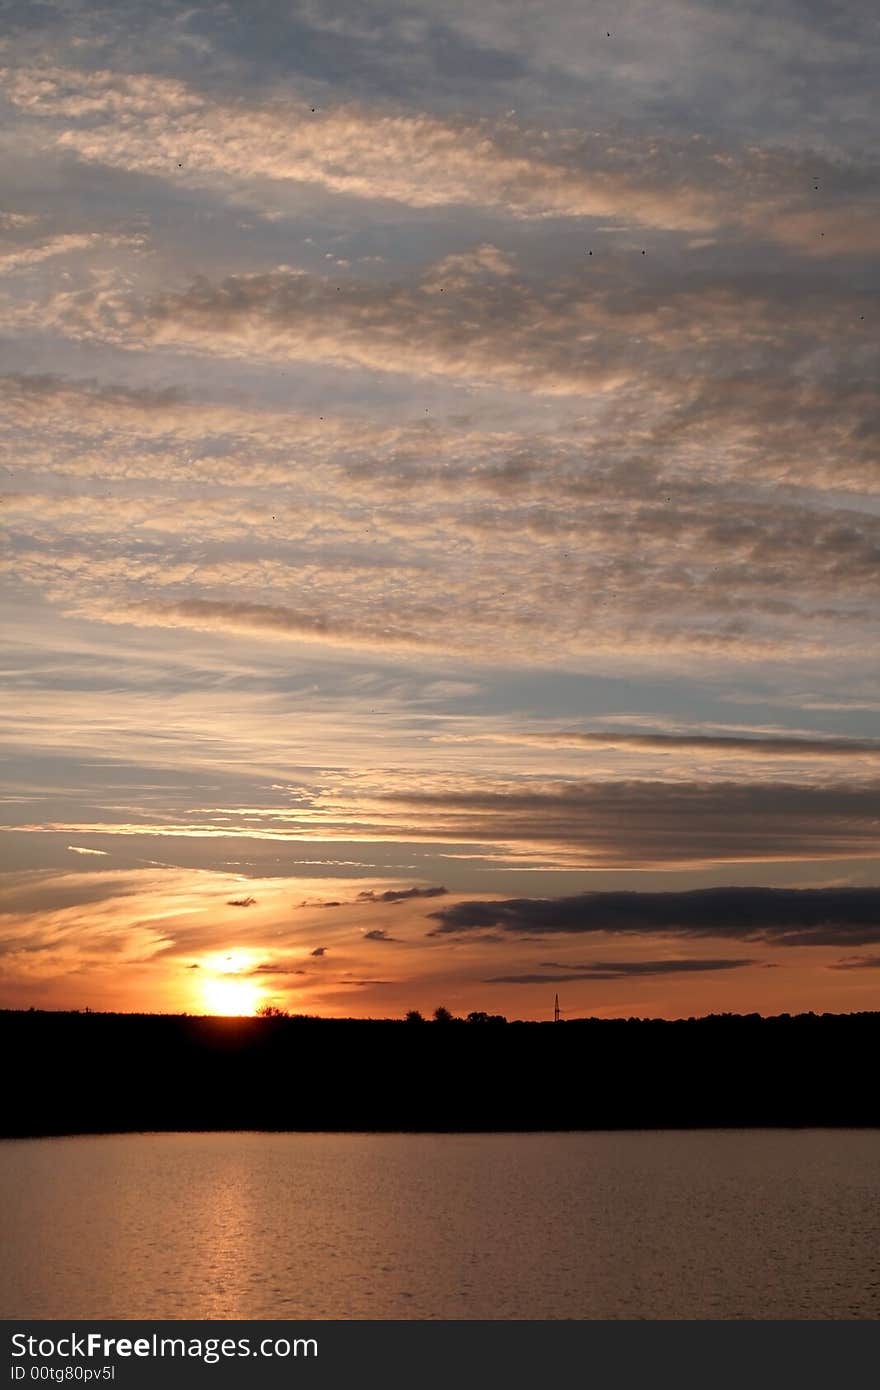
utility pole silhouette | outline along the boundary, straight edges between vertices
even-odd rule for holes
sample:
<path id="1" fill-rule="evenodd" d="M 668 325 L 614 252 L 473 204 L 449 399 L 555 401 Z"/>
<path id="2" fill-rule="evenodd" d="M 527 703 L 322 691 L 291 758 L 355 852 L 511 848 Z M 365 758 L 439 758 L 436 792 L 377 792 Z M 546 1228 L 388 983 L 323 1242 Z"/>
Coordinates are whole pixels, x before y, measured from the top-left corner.
<path id="1" fill-rule="evenodd" d="M 558 1023 L 560 1021 L 561 1013 L 559 1004 L 558 993 L 555 995 L 554 1012 L 554 1022 Z"/>

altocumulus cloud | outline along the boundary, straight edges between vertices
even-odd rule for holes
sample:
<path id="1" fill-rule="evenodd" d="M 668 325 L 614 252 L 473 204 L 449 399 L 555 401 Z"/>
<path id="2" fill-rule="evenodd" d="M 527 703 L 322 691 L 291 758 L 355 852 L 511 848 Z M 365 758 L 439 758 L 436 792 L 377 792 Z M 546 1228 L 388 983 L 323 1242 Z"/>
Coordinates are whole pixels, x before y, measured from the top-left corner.
<path id="1" fill-rule="evenodd" d="M 2 69 L 6 97 L 29 121 L 31 139 L 89 163 L 171 179 L 177 178 L 184 149 L 188 184 L 215 187 L 234 198 L 256 179 L 317 186 L 355 199 L 388 200 L 424 210 L 446 206 L 496 208 L 516 218 L 617 218 L 638 226 L 682 232 L 705 232 L 727 226 L 816 251 L 815 210 L 807 196 L 808 184 L 796 163 L 753 145 L 734 154 L 704 139 L 659 134 L 653 125 L 650 143 L 616 128 L 614 134 L 552 131 L 504 120 L 453 120 L 427 113 L 376 111 L 350 102 L 319 110 L 302 100 L 279 97 L 261 104 L 211 98 L 190 84 L 153 74 L 43 66 Z M 831 191 L 824 210 L 826 251 L 857 251 L 873 246 L 869 211 L 865 208 L 867 160 L 842 167 L 814 150 L 810 168 Z M 687 177 L 681 178 L 681 163 L 687 157 Z"/>
<path id="2" fill-rule="evenodd" d="M 449 287 L 437 283 L 443 261 L 390 283 L 327 276 L 292 268 L 207 279 L 142 297 L 122 285 L 59 291 L 31 311 L 34 326 L 53 327 L 70 336 L 128 347 L 175 347 L 221 356 L 316 362 L 467 382 L 482 381 L 553 396 L 602 396 L 628 385 L 647 401 L 673 388 L 689 407 L 680 417 L 685 425 L 706 391 L 729 406 L 742 396 L 753 396 L 755 344 L 772 343 L 778 372 L 795 368 L 817 333 L 833 335 L 839 355 L 835 373 L 851 388 L 863 385 L 877 351 L 864 338 L 865 293 L 839 286 L 805 296 L 800 276 L 781 281 L 757 276 L 749 283 L 720 271 L 694 287 L 685 280 L 658 286 L 635 268 L 625 281 L 595 282 L 578 265 L 536 284 L 524 276 L 510 274 L 486 256 L 457 270 Z"/>
<path id="3" fill-rule="evenodd" d="M 282 182 L 316 184 L 357 198 L 388 199 L 419 209 L 451 205 L 498 206 L 519 217 L 619 215 L 642 225 L 695 231 L 708 229 L 729 218 L 741 222 L 744 199 L 737 200 L 734 173 L 704 157 L 703 178 L 684 183 L 662 178 L 655 149 L 651 160 L 636 140 L 561 136 L 549 143 L 547 131 L 522 129 L 509 123 L 453 121 L 425 114 L 382 114 L 350 105 L 319 112 L 302 102 L 277 100 L 261 106 L 212 101 L 190 85 L 154 76 L 46 67 L 2 70 L 7 99 L 29 115 L 47 121 L 46 141 L 89 162 L 172 178 L 181 166 L 180 153 L 185 148 L 188 179 L 248 181 L 260 176 Z M 752 192 L 757 198 L 756 173 L 764 187 L 765 213 L 779 201 L 758 161 L 752 161 Z"/>

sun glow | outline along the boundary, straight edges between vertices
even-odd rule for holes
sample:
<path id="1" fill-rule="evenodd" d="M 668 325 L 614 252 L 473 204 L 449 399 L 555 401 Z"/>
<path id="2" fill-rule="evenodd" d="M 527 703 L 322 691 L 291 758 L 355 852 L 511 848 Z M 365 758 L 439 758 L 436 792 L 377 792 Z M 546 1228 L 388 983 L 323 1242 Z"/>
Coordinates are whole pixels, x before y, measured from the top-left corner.
<path id="1" fill-rule="evenodd" d="M 206 1009 L 212 1014 L 231 1016 L 253 1016 L 262 999 L 262 992 L 259 986 L 246 979 L 227 976 L 204 980 L 202 988 L 203 999 Z"/>
<path id="2" fill-rule="evenodd" d="M 207 973 L 200 983 L 202 1000 L 205 1009 L 211 1014 L 227 1016 L 253 1016 L 263 999 L 263 991 L 259 983 L 254 982 L 246 973 L 253 963 L 251 955 L 241 950 L 222 956 L 215 956 L 205 963 Z"/>

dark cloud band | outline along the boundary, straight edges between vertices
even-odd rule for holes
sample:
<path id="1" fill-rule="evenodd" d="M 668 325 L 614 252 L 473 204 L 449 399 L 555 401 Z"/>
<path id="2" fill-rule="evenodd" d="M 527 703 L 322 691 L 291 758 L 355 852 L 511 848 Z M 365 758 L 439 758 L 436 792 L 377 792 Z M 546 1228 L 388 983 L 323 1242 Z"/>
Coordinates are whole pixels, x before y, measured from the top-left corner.
<path id="1" fill-rule="evenodd" d="M 880 942 L 880 887 L 837 889 L 781 889 L 750 887 L 726 887 L 670 893 L 600 892 L 555 899 L 512 899 L 501 901 L 467 901 L 445 907 L 430 914 L 438 923 L 431 936 L 452 935 L 491 928 L 510 936 L 533 937 L 603 933 L 633 935 L 643 934 L 764 941 L 783 946 L 817 946 L 862 945 Z"/>
<path id="2" fill-rule="evenodd" d="M 546 973 L 527 973 L 489 977 L 483 982 L 524 985 L 573 982 L 584 980 L 615 980 L 636 977 L 662 976 L 671 974 L 733 970 L 754 964 L 751 958 L 733 959 L 696 959 L 637 961 L 597 961 L 584 965 L 548 965 Z"/>

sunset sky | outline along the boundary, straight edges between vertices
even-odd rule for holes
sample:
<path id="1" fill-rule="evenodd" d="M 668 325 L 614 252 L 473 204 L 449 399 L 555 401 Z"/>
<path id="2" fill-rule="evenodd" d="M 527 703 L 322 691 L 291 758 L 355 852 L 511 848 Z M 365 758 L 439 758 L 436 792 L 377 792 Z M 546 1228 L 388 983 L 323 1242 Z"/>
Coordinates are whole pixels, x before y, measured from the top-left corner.
<path id="1" fill-rule="evenodd" d="M 567 1016 L 880 1009 L 880 731 L 878 727 L 877 289 L 880 216 L 875 91 L 880 29 L 876 4 L 547 0 L 170 3 L 12 0 L 0 8 L 0 465 L 3 469 L 3 849 L 0 1006 L 248 1013 L 261 1003 L 328 1016 L 400 1016 L 410 1007 L 549 1018 L 556 991 Z"/>

